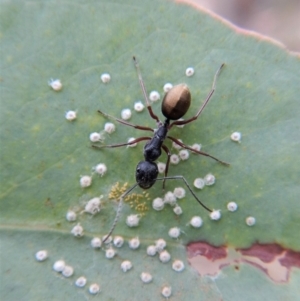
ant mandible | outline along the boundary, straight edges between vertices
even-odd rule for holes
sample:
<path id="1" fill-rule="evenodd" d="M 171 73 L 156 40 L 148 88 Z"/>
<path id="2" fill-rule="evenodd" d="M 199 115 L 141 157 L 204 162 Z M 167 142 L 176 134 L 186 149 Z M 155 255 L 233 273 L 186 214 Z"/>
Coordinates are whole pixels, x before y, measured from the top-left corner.
<path id="1" fill-rule="evenodd" d="M 211 98 L 215 90 L 217 78 L 225 63 L 221 65 L 215 74 L 212 87 L 205 100 L 196 115 L 186 120 L 179 120 L 189 109 L 191 101 L 191 94 L 186 84 L 180 84 L 173 87 L 164 95 L 161 109 L 163 114 L 166 118 L 164 122 L 160 121 L 158 117 L 153 113 L 151 105 L 148 98 L 137 60 L 133 57 L 134 64 L 136 69 L 139 81 L 149 114 L 157 123 L 157 129 L 132 124 L 102 112 L 99 109 L 98 112 L 104 116 L 115 120 L 120 123 L 141 130 L 154 132 L 153 137 L 141 137 L 126 143 L 99 146 L 97 145 L 91 145 L 95 148 L 111 148 L 131 145 L 142 141 L 149 140 L 144 147 L 144 161 L 139 162 L 136 168 L 136 183 L 121 195 L 115 219 L 109 232 L 103 241 L 104 242 L 110 237 L 118 221 L 122 206 L 123 200 L 132 190 L 139 186 L 143 189 L 148 189 L 153 186 L 156 181 L 163 180 L 163 189 L 165 186 L 165 180 L 174 179 L 179 179 L 183 180 L 188 189 L 201 206 L 205 208 L 207 211 L 212 212 L 213 211 L 200 201 L 192 190 L 185 178 L 181 175 L 167 177 L 171 154 L 167 146 L 162 142 L 167 138 L 184 148 L 189 150 L 195 153 L 209 157 L 225 165 L 230 165 L 207 153 L 196 150 L 184 144 L 175 138 L 168 135 L 169 130 L 175 125 L 185 125 L 197 119 Z M 167 159 L 164 177 L 158 179 L 158 168 L 155 162 L 161 155 L 161 148 L 167 153 Z"/>

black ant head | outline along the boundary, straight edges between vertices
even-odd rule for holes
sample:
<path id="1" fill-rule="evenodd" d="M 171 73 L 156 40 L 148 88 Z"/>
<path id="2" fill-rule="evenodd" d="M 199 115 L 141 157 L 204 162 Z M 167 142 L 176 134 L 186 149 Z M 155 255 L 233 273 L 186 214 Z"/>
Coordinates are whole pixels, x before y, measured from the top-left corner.
<path id="1" fill-rule="evenodd" d="M 141 188 L 144 189 L 148 189 L 153 186 L 157 178 L 158 174 L 158 168 L 156 163 L 155 162 L 147 161 L 143 161 L 139 162 L 136 168 L 136 181 Z"/>

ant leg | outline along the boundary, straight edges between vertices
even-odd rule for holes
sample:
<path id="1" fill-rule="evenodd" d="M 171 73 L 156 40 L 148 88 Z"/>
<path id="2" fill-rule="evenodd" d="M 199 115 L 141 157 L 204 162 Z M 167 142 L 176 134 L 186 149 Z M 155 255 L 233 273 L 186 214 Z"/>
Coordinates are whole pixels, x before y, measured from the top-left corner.
<path id="1" fill-rule="evenodd" d="M 164 175 L 166 179 L 167 176 L 169 167 L 170 159 L 171 154 L 168 148 L 163 143 L 162 147 L 163 149 L 166 153 L 168 157 L 167 159 L 165 171 Z M 163 182 L 163 189 L 165 189 L 165 179 Z"/>
<path id="2" fill-rule="evenodd" d="M 116 226 L 117 222 L 118 222 L 122 207 L 123 203 L 123 199 L 138 185 L 137 183 L 134 185 L 121 195 L 119 200 L 119 204 L 117 210 L 117 211 L 112 227 L 110 229 L 109 233 L 108 233 L 103 241 L 103 243 L 110 237 Z"/>
<path id="3" fill-rule="evenodd" d="M 198 154 L 206 156 L 211 158 L 225 165 L 229 166 L 230 164 L 221 160 L 220 160 L 213 156 L 207 153 L 200 151 L 198 151 L 184 144 L 177 139 L 170 136 L 167 136 L 167 138 L 168 138 L 174 142 L 182 147 Z"/>
<path id="4" fill-rule="evenodd" d="M 221 70 L 225 64 L 223 63 L 219 68 L 215 74 L 211 90 L 210 91 L 204 102 L 195 116 L 189 119 L 180 121 L 178 120 L 173 122 L 169 125 L 169 129 L 174 125 L 184 125 L 189 123 L 197 119 L 198 117 L 204 109 L 207 104 L 211 98 L 216 88 L 216 84 L 217 78 L 221 71 Z"/>
<path id="5" fill-rule="evenodd" d="M 142 77 L 139 67 L 139 65 L 135 56 L 133 56 L 133 60 L 136 68 L 139 81 L 144 97 L 150 116 L 154 119 L 159 123 L 160 121 L 158 117 L 153 113 L 152 108 L 149 101 L 145 87 Z"/>
<path id="6" fill-rule="evenodd" d="M 120 119 L 103 112 L 100 110 L 98 110 L 98 114 L 99 113 L 106 117 L 114 120 L 120 123 L 125 125 L 130 126 L 136 129 L 148 131 L 153 131 L 151 132 L 155 131 L 151 128 L 137 125 L 132 124 Z"/>
<path id="7" fill-rule="evenodd" d="M 133 141 L 125 143 L 109 145 L 103 145 L 97 146 L 99 145 L 92 144 L 92 147 L 99 149 L 104 148 L 113 148 L 118 147 L 131 145 L 137 143 L 141 141 L 147 140 L 151 140 L 151 137 L 142 137 L 138 138 L 133 140 Z"/>
<path id="8" fill-rule="evenodd" d="M 163 181 L 171 179 L 182 179 L 191 193 L 201 206 L 207 210 L 207 211 L 211 212 L 214 210 L 212 210 L 205 205 L 200 201 L 192 190 L 188 183 L 184 177 L 180 175 L 176 176 L 173 176 L 161 178 L 157 178 L 156 180 L 161 180 Z"/>

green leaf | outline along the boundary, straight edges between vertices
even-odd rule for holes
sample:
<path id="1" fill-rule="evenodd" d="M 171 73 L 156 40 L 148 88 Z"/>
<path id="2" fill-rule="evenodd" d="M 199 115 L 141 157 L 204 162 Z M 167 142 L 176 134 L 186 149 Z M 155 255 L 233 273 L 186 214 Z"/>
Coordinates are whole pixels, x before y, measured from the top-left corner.
<path id="1" fill-rule="evenodd" d="M 0 193 L 1 231 L 1 296 L 6 300 L 78 300 L 90 298 L 88 287 L 91 283 L 99 283 L 101 287 L 100 297 L 104 300 L 159 300 L 163 286 L 172 286 L 172 300 L 242 300 L 263 300 L 264 287 L 270 300 L 293 300 L 297 292 L 296 285 L 300 270 L 292 270 L 289 283 L 277 285 L 255 268 L 245 265 L 238 273 L 232 265 L 223 270 L 218 277 L 200 277 L 188 263 L 185 245 L 192 241 L 205 241 L 215 246 L 229 245 L 235 248 L 248 248 L 254 243 L 276 243 L 288 249 L 300 251 L 300 243 L 298 235 L 300 210 L 299 195 L 299 171 L 300 117 L 299 95 L 300 61 L 298 55 L 293 55 L 268 39 L 240 31 L 208 14 L 185 5 L 156 0 L 144 3 L 134 0 L 124 2 L 108 1 L 76 1 L 71 2 L 43 1 L 23 1 L 1 2 L 1 189 Z M 215 73 L 222 63 L 226 64 L 218 78 L 216 93 L 198 120 L 180 129 L 175 127 L 170 134 L 187 144 L 202 143 L 202 150 L 232 164 L 227 167 L 207 157 L 190 154 L 189 160 L 170 166 L 169 175 L 183 175 L 192 186 L 194 179 L 212 173 L 216 178 L 216 184 L 195 193 L 209 208 L 222 209 L 222 220 L 212 221 L 207 213 L 188 192 L 185 198 L 178 201 L 183 211 L 182 216 L 175 216 L 171 207 L 167 205 L 160 213 L 152 210 L 151 201 L 143 199 L 149 207 L 137 228 L 128 228 L 125 223 L 126 215 L 136 214 L 136 210 L 125 204 L 114 234 L 122 235 L 127 240 L 138 235 L 141 242 L 140 248 L 134 251 L 125 246 L 119 249 L 117 257 L 111 260 L 106 259 L 104 251 L 94 251 L 90 245 L 91 239 L 96 236 L 101 237 L 109 231 L 115 217 L 116 203 L 107 198 L 112 187 L 115 183 L 134 185 L 136 164 L 142 159 L 143 142 L 135 148 L 126 147 L 97 150 L 91 148 L 90 133 L 102 131 L 108 119 L 97 113 L 97 109 L 119 118 L 122 109 L 130 107 L 133 111 L 130 123 L 153 127 L 157 126 L 146 110 L 138 114 L 132 109 L 137 100 L 144 101 L 132 60 L 134 54 L 138 59 L 147 91 L 158 90 L 162 97 L 164 83 L 186 83 L 192 92 L 192 104 L 185 118 L 193 117 L 210 91 Z M 131 137 L 149 136 L 149 132 L 143 132 L 115 122 L 117 131 L 105 137 L 105 144 L 124 143 Z M 172 260 L 166 264 L 146 255 L 146 247 L 159 238 L 165 238 Z M 93 167 L 101 162 L 107 165 L 108 171 L 102 178 L 94 173 L 92 186 L 82 189 L 79 184 L 80 176 L 93 174 Z M 103 194 L 103 209 L 93 217 L 83 212 L 86 201 Z M 53 263 L 60 258 L 74 267 L 75 274 L 67 279 L 52 270 Z M 166 192 L 162 191 L 162 183 L 158 182 L 148 192 L 151 200 L 178 186 L 184 187 L 183 181 L 169 179 Z M 203 227 L 194 230 L 187 224 L 194 215 L 203 217 Z M 69 234 L 78 221 L 83 226 L 85 235 L 78 239 Z M 40 263 L 35 260 L 35 253 L 43 248 L 49 252 L 49 259 Z M 62 91 L 54 91 L 47 84 L 51 78 L 60 79 L 63 85 Z M 185 263 L 185 270 L 179 274 L 172 270 L 172 263 L 177 258 Z M 88 279 L 87 287 L 82 289 L 76 287 L 73 282 L 82 274 Z M 167 233 L 171 227 L 179 227 L 182 232 L 178 240 L 171 239 Z M 132 260 L 133 269 L 125 274 L 119 268 L 124 259 Z M 153 274 L 153 283 L 142 284 L 139 276 L 143 271 Z M 77 211 L 77 222 L 66 222 L 65 215 L 69 209 Z M 77 110 L 77 120 L 70 122 L 63 117 L 68 110 Z M 230 134 L 236 131 L 243 133 L 241 143 L 230 141 Z M 235 213 L 227 211 L 226 206 L 232 200 L 240 206 Z M 100 79 L 101 73 L 110 73 L 111 81 L 105 85 Z M 257 223 L 249 228 L 244 219 L 254 215 Z M 185 77 L 185 69 L 192 66 L 196 73 L 191 77 Z M 163 119 L 158 102 L 153 104 L 153 111 Z M 140 195 L 143 191 L 138 187 L 133 193 Z M 166 142 L 173 153 L 178 152 Z M 164 153 L 159 161 L 166 162 Z"/>

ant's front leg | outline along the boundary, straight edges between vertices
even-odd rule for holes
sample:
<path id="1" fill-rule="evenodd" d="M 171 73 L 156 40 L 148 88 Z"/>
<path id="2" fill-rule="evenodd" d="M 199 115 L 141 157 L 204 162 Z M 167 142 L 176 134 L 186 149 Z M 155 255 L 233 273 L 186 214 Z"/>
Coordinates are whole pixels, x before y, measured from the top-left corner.
<path id="1" fill-rule="evenodd" d="M 95 148 L 99 149 L 104 148 L 114 148 L 118 147 L 131 145 L 137 143 L 138 143 L 145 140 L 151 140 L 151 137 L 141 137 L 139 138 L 138 138 L 126 143 L 117 144 L 109 145 L 98 145 L 92 144 L 92 147 Z"/>

